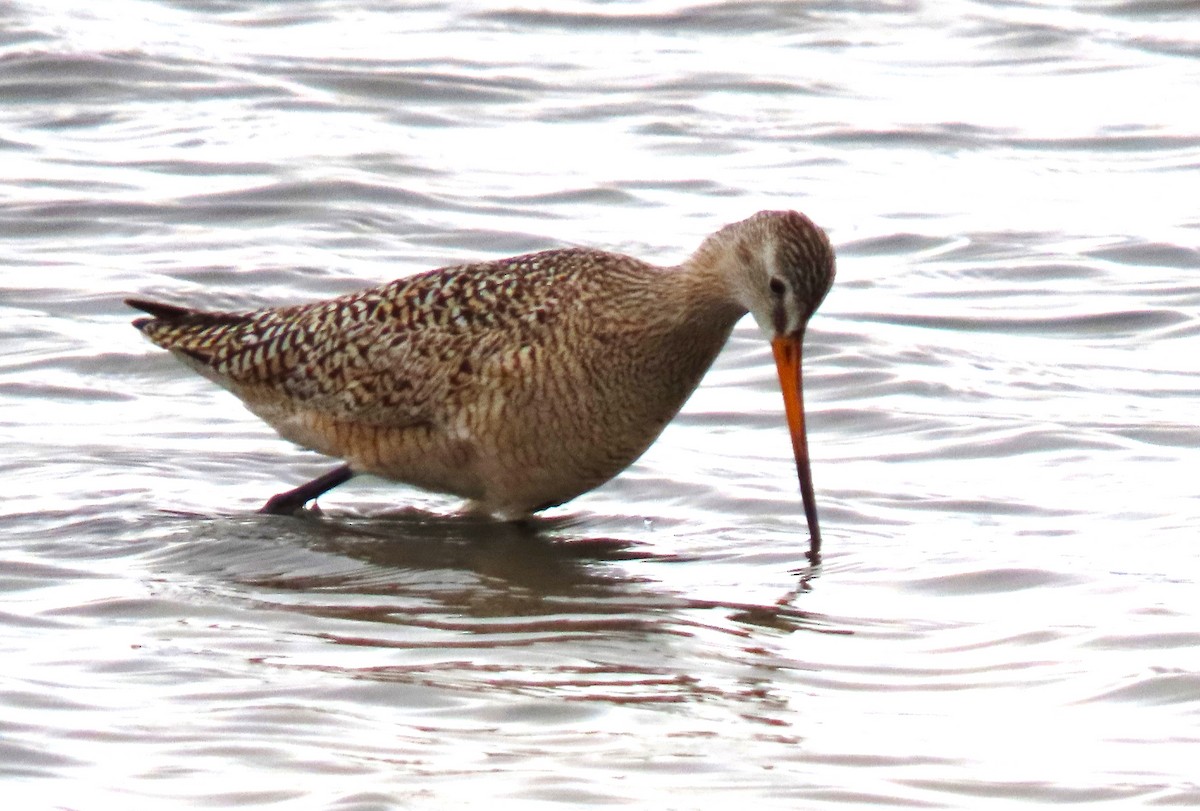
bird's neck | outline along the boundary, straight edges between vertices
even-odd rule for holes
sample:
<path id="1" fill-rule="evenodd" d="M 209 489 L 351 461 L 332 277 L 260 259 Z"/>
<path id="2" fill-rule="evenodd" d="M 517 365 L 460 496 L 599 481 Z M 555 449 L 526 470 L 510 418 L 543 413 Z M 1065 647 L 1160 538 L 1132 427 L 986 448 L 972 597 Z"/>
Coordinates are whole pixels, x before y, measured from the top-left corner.
<path id="1" fill-rule="evenodd" d="M 749 259 L 733 240 L 718 239 L 720 233 L 705 241 L 696 252 L 677 268 L 676 284 L 681 288 L 680 299 L 686 301 L 692 312 L 705 314 L 734 323 L 749 311 L 744 283 Z"/>

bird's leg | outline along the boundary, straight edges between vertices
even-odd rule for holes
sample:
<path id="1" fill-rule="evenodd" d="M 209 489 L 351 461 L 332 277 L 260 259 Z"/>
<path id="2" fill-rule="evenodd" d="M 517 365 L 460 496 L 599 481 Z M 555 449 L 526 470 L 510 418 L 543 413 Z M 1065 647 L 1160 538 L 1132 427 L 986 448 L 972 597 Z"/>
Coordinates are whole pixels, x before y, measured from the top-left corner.
<path id="1" fill-rule="evenodd" d="M 297 488 L 273 496 L 260 510 L 260 514 L 285 515 L 293 514 L 307 503 L 333 488 L 347 481 L 355 475 L 349 465 L 343 465 Z"/>

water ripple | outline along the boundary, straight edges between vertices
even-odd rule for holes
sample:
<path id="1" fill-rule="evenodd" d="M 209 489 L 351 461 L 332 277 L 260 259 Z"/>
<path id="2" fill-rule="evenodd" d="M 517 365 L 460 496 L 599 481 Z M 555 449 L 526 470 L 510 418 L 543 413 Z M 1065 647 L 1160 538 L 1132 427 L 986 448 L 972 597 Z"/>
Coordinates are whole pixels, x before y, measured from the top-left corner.
<path id="1" fill-rule="evenodd" d="M 6 483 L 0 501 L 0 765 L 12 804 L 57 807 L 292 804 L 343 809 L 476 803 L 792 808 L 1082 803 L 1195 805 L 1197 661 L 1194 468 L 1200 290 L 1192 172 L 1200 162 L 1194 91 L 1199 38 L 1186 1 L 1055 7 L 1024 3 L 573 3 L 540 10 L 490 5 L 217 2 L 17 3 L 8 3 L 0 52 L 0 466 Z M 253 513 L 268 495 L 324 472 L 328 462 L 277 439 L 234 400 L 143 342 L 120 300 L 133 294 L 230 309 L 327 297 L 434 266 L 568 245 L 598 245 L 673 265 L 718 226 L 764 208 L 802 208 L 827 228 L 839 251 L 839 279 L 805 339 L 805 402 L 827 557 L 817 569 L 803 564 L 807 537 L 770 349 L 750 322 L 741 324 L 703 386 L 642 460 L 607 486 L 522 527 L 463 518 L 456 501 L 363 477 L 321 498 L 322 513 L 284 520 Z"/>

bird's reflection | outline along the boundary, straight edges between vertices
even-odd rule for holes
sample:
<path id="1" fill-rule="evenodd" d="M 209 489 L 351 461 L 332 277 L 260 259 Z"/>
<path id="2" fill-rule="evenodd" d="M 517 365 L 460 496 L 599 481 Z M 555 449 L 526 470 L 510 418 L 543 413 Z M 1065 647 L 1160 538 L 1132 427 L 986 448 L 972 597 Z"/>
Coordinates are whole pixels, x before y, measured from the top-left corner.
<path id="1" fill-rule="evenodd" d="M 794 606 L 796 598 L 811 587 L 812 568 L 802 573 L 796 587 L 772 603 L 754 604 L 700 599 L 676 593 L 652 578 L 619 565 L 633 561 L 682 562 L 685 556 L 661 552 L 640 541 L 586 534 L 585 522 L 570 517 L 538 518 L 506 523 L 469 515 L 439 515 L 412 509 L 361 516 L 306 513 L 298 517 L 240 516 L 193 521 L 186 535 L 204 544 L 190 544 L 182 555 L 207 570 L 217 565 L 223 577 L 257 593 L 284 592 L 305 597 L 288 601 L 289 609 L 368 620 L 405 621 L 425 625 L 436 614 L 440 627 L 461 618 L 476 631 L 482 619 L 530 621 L 538 617 L 579 630 L 586 626 L 652 628 L 656 621 L 688 611 L 720 611 L 736 623 L 788 632 L 802 629 L 826 630 L 820 620 Z"/>

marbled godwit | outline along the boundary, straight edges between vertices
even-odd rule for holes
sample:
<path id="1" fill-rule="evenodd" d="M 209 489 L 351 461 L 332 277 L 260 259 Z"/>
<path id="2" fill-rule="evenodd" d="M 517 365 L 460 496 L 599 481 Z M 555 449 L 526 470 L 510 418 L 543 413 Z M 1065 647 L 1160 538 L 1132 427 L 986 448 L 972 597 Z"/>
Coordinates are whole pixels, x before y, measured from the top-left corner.
<path id="1" fill-rule="evenodd" d="M 589 249 L 553 250 L 502 260 L 437 269 L 327 301 L 241 313 L 212 313 L 140 300 L 126 302 L 154 316 L 133 321 L 139 330 L 197 372 L 231 391 L 284 438 L 347 463 L 299 488 L 271 497 L 262 512 L 288 514 L 360 472 L 468 498 L 497 517 L 518 517 L 566 502 L 614 477 L 648 449 L 702 379 L 740 317 L 749 311 L 773 346 L 815 560 L 821 544 L 805 433 L 801 378 L 802 343 L 807 322 L 829 290 L 835 275 L 834 253 L 824 233 L 802 214 L 789 212 L 761 212 L 712 234 L 681 266 L 656 267 L 630 257 Z"/>

